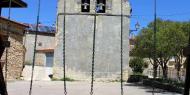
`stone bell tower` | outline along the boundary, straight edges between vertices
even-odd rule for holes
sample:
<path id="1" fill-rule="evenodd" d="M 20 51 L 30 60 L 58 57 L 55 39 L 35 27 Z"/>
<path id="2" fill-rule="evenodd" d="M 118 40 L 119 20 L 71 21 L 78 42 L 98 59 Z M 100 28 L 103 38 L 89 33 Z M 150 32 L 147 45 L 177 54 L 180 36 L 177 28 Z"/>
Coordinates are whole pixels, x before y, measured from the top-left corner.
<path id="1" fill-rule="evenodd" d="M 130 12 L 131 9 L 128 0 L 123 0 L 121 5 L 121 0 L 62 0 L 58 0 L 57 23 L 57 29 L 55 46 L 54 67 L 54 78 L 63 78 L 63 61 L 65 61 L 66 67 L 66 77 L 77 80 L 86 80 L 90 79 L 91 73 L 92 54 L 93 48 L 93 44 L 94 18 L 96 13 L 96 35 L 95 40 L 96 38 L 95 49 L 95 78 L 97 79 L 101 78 L 112 79 L 116 79 L 120 76 L 121 50 L 121 28 L 123 31 L 123 65 L 124 71 L 127 71 L 129 60 L 129 34 Z M 63 45 L 65 48 L 65 60 L 63 60 Z M 123 16 L 123 21 L 121 21 L 121 13 Z M 123 25 L 120 23 L 123 22 Z M 63 39 L 65 36 L 65 40 Z M 123 7 L 120 6 L 123 5 Z"/>

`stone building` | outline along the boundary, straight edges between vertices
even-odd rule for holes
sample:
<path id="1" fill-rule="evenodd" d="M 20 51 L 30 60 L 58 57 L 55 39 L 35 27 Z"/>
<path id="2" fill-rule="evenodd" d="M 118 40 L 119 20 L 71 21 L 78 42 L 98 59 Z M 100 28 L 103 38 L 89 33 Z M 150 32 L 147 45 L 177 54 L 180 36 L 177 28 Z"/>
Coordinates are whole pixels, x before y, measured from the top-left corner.
<path id="1" fill-rule="evenodd" d="M 7 59 L 8 59 L 7 61 L 7 65 L 8 73 L 7 71 L 8 79 L 19 79 L 21 76 L 24 64 L 24 62 L 25 54 L 26 50 L 23 44 L 23 40 L 25 29 L 28 27 L 25 25 L 11 20 L 5 19 L 7 18 L 0 17 L 0 35 L 3 36 L 7 36 L 7 32 L 9 32 L 9 34 L 10 34 L 8 39 L 10 42 L 10 47 L 8 48 Z M 6 54 L 6 52 L 4 52 L 3 57 L 2 55 L 1 61 L 5 62 Z"/>
<path id="2" fill-rule="evenodd" d="M 39 32 L 37 34 L 37 41 L 36 56 L 35 67 L 36 65 L 35 72 L 36 72 L 34 80 L 50 80 L 49 75 L 52 75 L 52 69 L 53 65 L 54 53 L 55 31 L 55 27 L 47 26 L 43 26 L 45 25 L 40 24 L 38 28 Z M 28 24 L 29 28 L 28 28 L 24 38 L 24 44 L 26 48 L 25 64 L 25 68 L 23 74 L 25 80 L 30 80 L 31 74 L 31 65 L 33 61 L 34 47 L 35 35 L 36 25 L 34 25 Z"/>
<path id="3" fill-rule="evenodd" d="M 57 27 L 55 47 L 54 58 L 54 78 L 63 78 L 63 41 L 64 43 L 63 36 L 65 32 L 65 51 L 66 77 L 78 80 L 86 80 L 90 79 L 91 74 L 91 70 L 93 42 L 94 17 L 95 9 L 96 4 L 96 41 L 95 46 L 96 44 L 95 53 L 95 79 L 118 79 L 120 76 L 120 65 L 121 59 L 120 55 L 121 47 L 121 29 L 123 30 L 123 60 L 124 66 L 123 66 L 125 73 L 125 78 L 127 78 L 128 65 L 129 59 L 129 33 L 130 13 L 131 9 L 128 0 L 64 0 L 58 0 L 57 23 Z M 122 13 L 121 10 L 121 1 L 122 1 L 123 5 Z M 121 14 L 123 13 L 123 21 L 121 21 Z M 121 22 L 123 22 L 123 26 L 121 27 Z M 65 14 L 65 19 L 63 18 Z M 64 1 L 66 2 L 64 5 Z"/>

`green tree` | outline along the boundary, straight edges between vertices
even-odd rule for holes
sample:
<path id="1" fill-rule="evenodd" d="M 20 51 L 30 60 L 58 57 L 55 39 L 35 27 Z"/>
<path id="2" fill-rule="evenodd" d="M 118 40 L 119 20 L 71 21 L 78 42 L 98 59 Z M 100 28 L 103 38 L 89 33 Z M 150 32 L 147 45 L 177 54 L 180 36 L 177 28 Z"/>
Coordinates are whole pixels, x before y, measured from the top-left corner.
<path id="1" fill-rule="evenodd" d="M 180 79 L 180 73 L 183 62 L 183 57 L 184 59 L 183 53 L 183 49 L 186 45 L 187 47 L 188 36 L 186 30 L 187 28 L 188 30 L 187 22 L 176 22 L 175 24 L 179 27 L 176 27 L 177 32 L 175 32 L 176 34 L 174 36 L 174 40 L 173 38 L 174 43 L 177 43 L 173 46 L 175 47 L 174 49 L 176 52 L 175 56 L 174 54 L 175 64 L 176 62 L 175 67 L 177 71 L 177 76 L 179 81 Z"/>
<path id="2" fill-rule="evenodd" d="M 153 61 L 153 45 L 154 41 L 153 40 L 153 31 L 154 27 L 153 23 L 155 22 L 151 22 L 146 28 L 142 29 L 140 34 L 137 37 L 137 43 L 134 50 L 134 55 L 137 56 L 145 58 L 149 58 L 151 64 L 156 65 L 157 68 L 158 66 L 159 65 L 160 65 L 163 71 L 163 77 L 166 78 L 167 78 L 168 72 L 168 68 L 167 64 L 170 59 L 174 57 L 175 58 L 179 58 L 178 55 L 181 55 L 180 51 L 181 51 L 187 40 L 186 41 L 186 36 L 184 32 L 183 31 L 182 26 L 183 26 L 181 22 L 176 22 L 167 20 L 165 21 L 161 19 L 157 19 L 157 29 L 156 48 L 156 64 L 153 64 L 152 59 Z M 155 67 L 154 69 L 156 69 Z"/>
<path id="3" fill-rule="evenodd" d="M 154 50 L 153 43 L 153 28 L 151 28 L 145 27 L 147 28 L 143 28 L 139 34 L 140 35 L 136 36 L 136 40 L 135 38 L 136 42 L 135 47 L 132 51 L 132 56 L 134 56 L 144 58 L 148 58 L 151 64 L 155 67 L 154 70 L 158 70 L 157 69 L 159 65 L 157 61 L 155 65 L 153 62 L 153 58 L 154 54 L 153 55 Z M 157 72 L 156 75 L 157 77 Z"/>
<path id="4" fill-rule="evenodd" d="M 134 74 L 135 73 L 141 73 L 142 74 L 144 70 L 144 69 L 148 67 L 148 65 L 143 59 L 139 57 L 135 57 L 135 58 L 130 59 L 129 65 L 131 68 Z"/>

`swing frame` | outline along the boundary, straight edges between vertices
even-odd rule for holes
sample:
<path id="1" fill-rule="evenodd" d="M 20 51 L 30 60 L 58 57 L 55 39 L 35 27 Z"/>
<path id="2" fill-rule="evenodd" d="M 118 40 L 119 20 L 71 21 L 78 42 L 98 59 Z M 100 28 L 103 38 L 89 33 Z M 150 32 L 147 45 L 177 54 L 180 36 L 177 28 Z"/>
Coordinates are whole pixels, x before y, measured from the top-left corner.
<path id="1" fill-rule="evenodd" d="M 66 53 L 65 48 L 65 24 L 66 16 L 69 15 L 79 15 L 94 16 L 93 36 L 93 46 L 92 61 L 91 77 L 91 84 L 90 95 L 93 95 L 93 91 L 94 77 L 94 67 L 95 59 L 94 61 L 95 55 L 95 44 L 96 40 L 95 42 L 96 34 L 96 17 L 99 16 L 108 16 L 121 17 L 121 44 L 120 42 L 121 47 L 120 51 L 121 55 L 120 54 L 121 62 L 121 75 L 120 73 L 121 80 L 120 78 L 121 86 L 121 95 L 125 94 L 124 93 L 123 88 L 123 17 L 127 17 L 129 18 L 132 16 L 130 15 L 124 15 L 123 12 L 123 4 L 124 0 L 120 0 L 121 2 L 121 13 L 120 15 L 116 14 L 99 13 L 96 12 L 97 1 L 95 0 L 95 6 L 94 13 L 83 12 L 81 13 L 66 13 L 66 1 L 68 0 L 64 0 L 64 12 L 62 13 L 58 13 L 57 17 L 57 21 L 59 21 L 59 16 L 64 16 L 64 20 L 63 21 L 64 23 L 63 28 L 64 26 L 63 33 L 63 67 L 64 71 L 63 69 L 64 79 L 64 94 L 67 95 L 66 80 L 65 81 L 66 76 L 65 73 L 66 75 L 65 66 L 66 68 L 65 57 L 65 51 Z M 58 27 L 58 22 L 57 25 Z"/>

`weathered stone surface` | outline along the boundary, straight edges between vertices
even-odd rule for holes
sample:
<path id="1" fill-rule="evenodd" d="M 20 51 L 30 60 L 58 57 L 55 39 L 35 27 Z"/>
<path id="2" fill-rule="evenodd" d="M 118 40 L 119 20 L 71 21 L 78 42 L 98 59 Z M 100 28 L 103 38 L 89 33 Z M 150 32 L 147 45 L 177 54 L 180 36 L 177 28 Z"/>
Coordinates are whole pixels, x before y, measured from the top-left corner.
<path id="1" fill-rule="evenodd" d="M 26 50 L 25 60 L 25 64 L 32 64 L 33 60 L 34 49 L 35 33 L 30 33 L 30 32 L 26 34 L 24 38 L 24 44 L 26 48 L 27 52 Z M 37 45 L 36 49 L 38 50 L 47 49 L 54 49 L 55 36 L 53 36 L 47 33 L 46 35 L 41 35 L 43 34 L 38 33 L 37 40 Z M 45 65 L 45 61 L 46 57 L 45 56 L 45 52 L 36 52 L 36 60 L 35 65 L 45 66 L 43 65 Z M 42 45 L 39 45 L 40 44 Z"/>
<path id="2" fill-rule="evenodd" d="M 11 37 L 10 35 L 9 40 L 11 44 L 10 48 L 7 48 L 8 52 L 7 55 L 7 68 L 8 72 L 7 73 L 8 79 L 12 80 L 13 79 L 19 79 L 21 76 L 23 67 L 25 51 L 26 51 L 22 43 L 22 41 L 23 37 L 20 35 L 15 35 L 11 34 Z M 2 59 L 2 60 L 6 60 L 5 58 L 6 56 L 6 52 L 4 52 Z M 4 66 L 4 71 L 5 73 L 5 68 L 6 66 Z"/>
<path id="3" fill-rule="evenodd" d="M 59 78 L 63 78 L 63 39 L 64 27 L 65 29 L 65 56 L 66 71 L 67 77 L 72 78 L 77 80 L 81 80 L 90 79 L 91 71 L 92 55 L 94 20 L 94 16 L 76 15 L 67 15 L 65 20 L 65 28 L 64 25 L 64 19 L 63 21 L 64 16 L 59 14 L 57 21 L 57 29 L 55 49 L 54 70 L 54 77 Z M 118 79 L 120 76 L 120 64 L 121 60 L 120 56 L 121 42 L 121 29 L 123 29 L 123 61 L 124 65 L 123 67 L 125 72 L 129 71 L 128 70 L 129 52 L 129 24 L 130 22 L 129 17 L 123 17 L 123 27 L 121 28 L 121 16 L 97 16 L 96 26 L 96 32 L 95 65 L 95 78 L 105 78 Z M 66 13 L 80 13 L 79 3 L 75 2 L 78 0 L 66 0 Z M 109 10 L 107 14 L 121 15 L 121 4 L 120 0 L 112 0 L 112 6 Z M 123 3 L 123 13 L 126 15 L 130 15 L 130 7 L 127 1 Z M 64 12 L 64 0 L 59 0 L 58 7 L 58 14 Z M 91 13 L 94 13 L 93 9 L 94 5 L 94 0 L 91 0 Z M 125 78 L 128 75 L 125 73 Z"/>
<path id="4" fill-rule="evenodd" d="M 21 75 L 24 65 L 25 54 L 26 50 L 23 44 L 23 38 L 25 29 L 27 26 L 17 22 L 6 19 L 7 18 L 0 17 L 0 35 L 4 35 L 3 36 L 7 35 L 7 32 L 9 32 L 9 36 L 8 41 L 10 41 L 10 46 L 11 47 L 7 48 L 7 54 L 5 50 L 2 57 L 0 60 L 3 60 L 1 61 L 5 62 L 4 69 L 4 74 L 7 66 L 7 76 L 8 80 L 11 80 L 20 79 Z M 6 60 L 6 53 L 7 55 L 7 63 Z"/>

